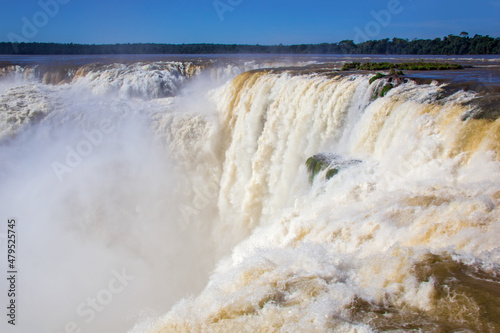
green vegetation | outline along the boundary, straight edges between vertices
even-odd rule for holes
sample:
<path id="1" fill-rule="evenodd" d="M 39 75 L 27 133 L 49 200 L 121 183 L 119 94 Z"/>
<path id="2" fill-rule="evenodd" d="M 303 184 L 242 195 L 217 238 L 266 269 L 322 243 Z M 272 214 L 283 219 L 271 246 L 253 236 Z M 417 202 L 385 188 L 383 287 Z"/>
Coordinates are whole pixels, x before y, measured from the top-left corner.
<path id="1" fill-rule="evenodd" d="M 327 161 L 316 156 L 315 156 L 308 158 L 306 161 L 306 165 L 310 174 L 310 178 L 309 179 L 311 183 L 312 183 L 315 176 L 323 170 L 327 169 L 329 165 Z M 331 178 L 332 177 L 336 174 L 338 173 L 338 169 L 332 169 L 333 170 L 328 170 L 327 175 L 327 179 Z M 330 171 L 335 170 L 334 173 Z M 328 178 L 328 174 L 330 174 L 329 176 Z"/>
<path id="2" fill-rule="evenodd" d="M 417 63 L 406 63 L 400 64 L 403 66 L 397 66 L 397 68 L 404 70 L 459 70 L 464 69 L 464 66 L 463 66 L 459 64 L 439 63 L 428 63 L 421 62 Z"/>
<path id="3" fill-rule="evenodd" d="M 426 54 L 441 55 L 500 54 L 500 37 L 495 38 L 488 36 L 477 35 L 470 37 L 467 32 L 462 32 L 459 36 L 449 35 L 443 38 L 429 39 L 415 39 L 411 40 L 398 38 L 377 40 L 372 40 L 356 44 L 351 40 L 345 40 L 335 43 L 288 45 L 269 45 L 207 44 L 120 44 L 97 45 L 44 43 L 14 43 L 6 42 L 0 43 L 0 54 L 131 54 L 234 54 L 238 53 L 285 54 L 406 54 L 421 55 Z"/>
<path id="4" fill-rule="evenodd" d="M 324 156 L 320 155 L 316 155 L 311 157 L 306 160 L 306 165 L 310 174 L 310 178 L 309 179 L 312 184 L 315 176 L 323 170 L 328 169 L 325 176 L 326 180 L 331 178 L 336 175 L 340 170 L 336 167 L 331 167 L 330 163 Z"/>
<path id="5" fill-rule="evenodd" d="M 353 69 L 358 70 L 360 65 L 360 62 L 352 62 L 350 63 L 345 63 L 341 69 L 342 71 L 349 70 Z"/>
<path id="6" fill-rule="evenodd" d="M 386 76 L 386 75 L 379 73 L 376 74 L 376 75 L 371 78 L 370 77 L 369 83 L 371 84 L 376 80 L 377 80 Z"/>
<path id="7" fill-rule="evenodd" d="M 340 155 L 332 154 L 317 154 L 307 159 L 305 164 L 306 164 L 309 174 L 310 174 L 309 179 L 312 184 L 315 176 L 322 171 L 326 170 L 325 179 L 328 180 L 337 174 L 342 169 L 354 165 L 361 163 L 361 160 L 347 160 L 343 159 Z"/>
<path id="8" fill-rule="evenodd" d="M 401 63 L 375 62 L 367 62 L 365 63 L 353 62 L 344 64 L 342 68 L 343 71 L 352 69 L 357 70 L 367 70 L 371 71 L 382 70 L 389 70 L 393 73 L 399 75 L 403 75 L 403 72 L 401 70 L 459 70 L 464 68 L 464 66 L 458 64 L 440 63 L 417 62 L 413 63 Z M 401 71 L 396 72 L 396 69 L 398 69 Z"/>
<path id="9" fill-rule="evenodd" d="M 329 169 L 326 174 L 326 178 L 327 180 L 331 178 L 336 175 L 339 171 L 337 168 L 331 168 L 333 169 Z"/>
<path id="10" fill-rule="evenodd" d="M 393 88 L 393 85 L 390 83 L 388 83 L 384 85 L 381 91 L 379 96 L 382 97 L 384 97 L 387 93 L 389 91 Z"/>
<path id="11" fill-rule="evenodd" d="M 399 70 L 401 71 L 396 71 L 395 68 L 391 68 L 389 72 L 389 75 L 395 75 L 402 76 L 404 75 L 403 71 Z"/>
<path id="12" fill-rule="evenodd" d="M 351 63 L 347 63 L 343 65 L 342 70 L 352 70 L 350 69 L 359 70 L 368 70 L 372 71 L 381 70 L 385 70 L 393 68 L 395 64 L 390 63 L 386 62 L 369 62 L 363 63 L 357 62 L 353 62 Z"/>

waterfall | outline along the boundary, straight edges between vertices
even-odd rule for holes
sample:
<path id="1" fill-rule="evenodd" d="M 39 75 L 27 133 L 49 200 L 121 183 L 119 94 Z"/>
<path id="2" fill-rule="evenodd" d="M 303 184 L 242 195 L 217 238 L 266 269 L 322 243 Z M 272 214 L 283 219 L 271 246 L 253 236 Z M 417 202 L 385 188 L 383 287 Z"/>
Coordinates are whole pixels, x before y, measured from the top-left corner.
<path id="1" fill-rule="evenodd" d="M 79 65 L 58 67 L 6 66 L 0 74 L 0 200 L 4 213 L 18 220 L 20 276 L 22 315 L 20 330 L 63 333 L 68 326 L 91 332 L 120 331 L 132 328 L 132 332 L 249 332 L 300 331 L 363 332 L 420 329 L 427 331 L 493 331 L 498 329 L 500 246 L 498 248 L 500 188 L 500 120 L 470 116 L 477 112 L 475 100 L 482 97 L 472 91 L 452 90 L 442 82 L 418 83 L 410 79 L 400 82 L 384 95 L 380 92 L 388 83 L 388 76 L 370 82 L 373 74 L 343 73 L 326 66 L 291 68 L 288 61 L 196 61 L 192 60 Z M 312 157 L 323 164 L 305 164 Z"/>

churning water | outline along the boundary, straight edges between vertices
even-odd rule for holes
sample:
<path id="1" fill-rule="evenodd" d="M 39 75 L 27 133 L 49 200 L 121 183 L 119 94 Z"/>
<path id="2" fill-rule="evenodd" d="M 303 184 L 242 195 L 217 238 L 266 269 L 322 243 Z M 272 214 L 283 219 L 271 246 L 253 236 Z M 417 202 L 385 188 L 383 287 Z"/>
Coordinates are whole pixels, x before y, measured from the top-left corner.
<path id="1" fill-rule="evenodd" d="M 51 66 L 5 65 L 0 80 L 0 204 L 3 222 L 13 217 L 17 220 L 18 312 L 16 328 L 24 332 L 259 332 L 371 332 L 375 331 L 490 332 L 500 331 L 500 207 L 500 120 L 475 117 L 477 93 L 463 90 L 449 91 L 442 82 L 419 83 L 409 80 L 393 88 L 385 97 L 377 96 L 386 79 L 369 82 L 373 74 L 335 72 L 339 58 L 323 63 L 315 58 L 222 58 L 135 61 Z M 312 179 L 305 162 L 315 154 L 329 154 L 356 161 L 327 180 L 325 169 Z M 485 66 L 499 66 L 499 59 L 485 59 Z M 6 237 L 0 240 L 6 258 Z M 7 261 L 3 259 L 0 267 L 7 272 Z M 15 331 L 4 322 L 5 332 Z M 8 290 L 5 279 L 0 288 Z"/>

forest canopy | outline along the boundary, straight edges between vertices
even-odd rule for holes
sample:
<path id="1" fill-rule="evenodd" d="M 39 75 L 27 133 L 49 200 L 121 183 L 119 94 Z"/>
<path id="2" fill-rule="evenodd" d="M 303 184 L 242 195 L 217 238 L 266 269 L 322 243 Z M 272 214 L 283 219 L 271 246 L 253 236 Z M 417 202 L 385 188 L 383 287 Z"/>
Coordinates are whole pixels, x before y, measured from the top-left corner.
<path id="1" fill-rule="evenodd" d="M 66 43 L 16 43 L 4 42 L 0 43 L 0 54 L 45 55 L 72 54 L 236 54 L 240 53 L 261 54 L 401 54 L 424 55 L 475 55 L 500 54 L 500 37 L 495 38 L 488 36 L 477 35 L 471 37 L 463 31 L 459 36 L 449 35 L 443 38 L 427 39 L 416 39 L 410 40 L 400 38 L 373 40 L 355 44 L 353 40 L 344 40 L 337 43 L 306 44 L 294 45 L 253 45 L 231 44 L 157 44 L 151 43 L 145 44 L 141 43 L 131 44 L 109 44 L 95 45 Z"/>

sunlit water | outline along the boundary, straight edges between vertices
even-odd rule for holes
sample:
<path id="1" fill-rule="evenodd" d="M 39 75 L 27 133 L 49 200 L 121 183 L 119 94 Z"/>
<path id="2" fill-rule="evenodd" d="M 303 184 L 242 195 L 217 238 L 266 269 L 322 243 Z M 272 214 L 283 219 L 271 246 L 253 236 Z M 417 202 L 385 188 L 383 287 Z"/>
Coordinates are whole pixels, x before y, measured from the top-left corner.
<path id="1" fill-rule="evenodd" d="M 459 91 L 441 96 L 445 86 L 431 79 L 458 82 L 485 79 L 485 91 L 497 84 L 500 58 L 425 57 L 433 60 L 461 62 L 481 66 L 458 73 L 427 73 L 430 84 L 403 83 L 383 97 L 375 97 L 385 80 L 368 83 L 373 74 L 341 75 L 333 70 L 347 60 L 410 61 L 421 57 L 253 57 L 249 56 L 129 57 L 122 59 L 99 57 L 1 57 L 15 64 L 4 68 L 0 83 L 0 202 L 3 220 L 17 219 L 18 315 L 16 328 L 1 322 L 2 332 L 114 332 L 131 330 L 135 332 L 276 332 L 469 331 L 494 332 L 500 330 L 500 249 L 498 245 L 500 192 L 499 121 L 462 117 L 475 107 L 465 103 L 477 97 L 476 92 Z M 317 153 L 331 153 L 362 161 L 327 179 L 322 171 L 311 184 L 305 161 Z M 8 290 L 7 280 L 1 281 L 0 290 Z M 5 258 L 6 238 L 0 240 Z M 3 259 L 0 268 L 7 272 L 7 262 Z M 319 75 L 317 68 L 329 68 Z M 410 79 L 423 73 L 409 73 Z"/>

